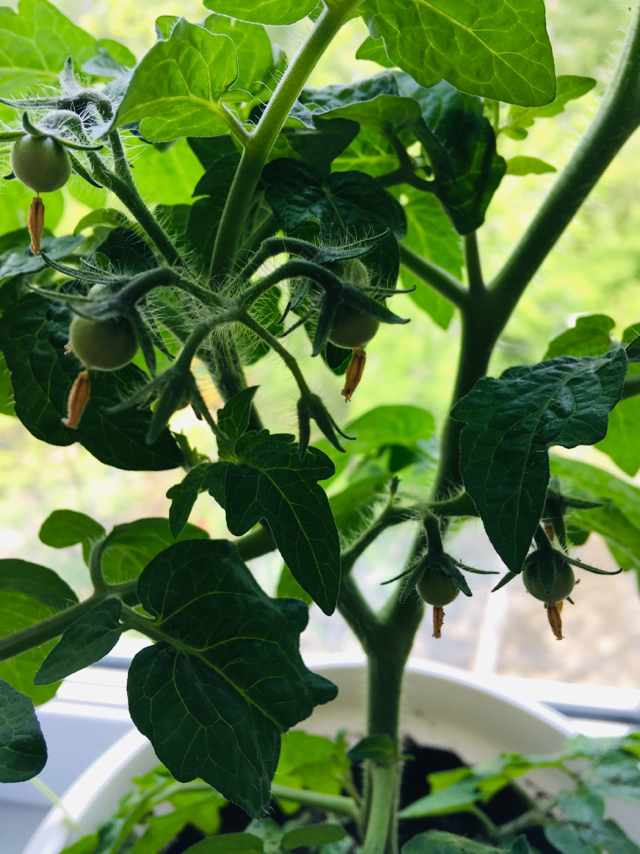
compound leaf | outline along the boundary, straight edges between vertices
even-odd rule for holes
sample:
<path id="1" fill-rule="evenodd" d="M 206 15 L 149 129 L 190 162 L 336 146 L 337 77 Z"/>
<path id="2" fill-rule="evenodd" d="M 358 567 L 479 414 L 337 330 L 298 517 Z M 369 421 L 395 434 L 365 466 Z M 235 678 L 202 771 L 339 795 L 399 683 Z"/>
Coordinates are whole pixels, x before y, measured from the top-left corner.
<path id="1" fill-rule="evenodd" d="M 306 669 L 298 651 L 299 635 L 308 621 L 308 608 L 297 599 L 272 599 L 263 592 L 229 541 L 194 541 L 178 543 L 155 557 L 140 576 L 137 590 L 141 605 L 155 618 L 154 629 L 160 641 L 136 655 L 129 671 L 128 690 L 133 723 L 151 740 L 157 755 L 179 781 L 200 777 L 255 817 L 264 813 L 270 801 L 270 783 L 276 770 L 282 732 L 310 715 L 314 706 L 335 698 L 336 686 Z"/>
<path id="2" fill-rule="evenodd" d="M 478 381 L 471 392 L 459 401 L 452 411 L 452 416 L 465 423 L 460 442 L 462 479 L 481 516 L 488 535 L 497 552 L 512 572 L 519 572 L 542 514 L 549 477 L 548 449 L 552 444 L 570 448 L 582 444 L 594 444 L 606 435 L 608 415 L 619 399 L 627 365 L 626 353 L 621 349 L 597 358 L 562 357 L 534 365 L 509 368 L 499 379 L 486 377 Z"/>

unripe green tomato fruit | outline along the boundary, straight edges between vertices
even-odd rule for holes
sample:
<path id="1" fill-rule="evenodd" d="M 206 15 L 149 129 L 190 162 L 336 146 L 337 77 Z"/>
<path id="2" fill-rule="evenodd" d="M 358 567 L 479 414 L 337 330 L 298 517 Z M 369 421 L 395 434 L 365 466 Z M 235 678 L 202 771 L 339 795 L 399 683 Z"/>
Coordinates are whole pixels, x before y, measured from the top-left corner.
<path id="1" fill-rule="evenodd" d="M 124 367 L 134 358 L 138 348 L 138 342 L 129 321 L 124 318 L 105 320 L 75 316 L 70 323 L 69 336 L 72 352 L 86 368 L 111 371 Z"/>
<path id="2" fill-rule="evenodd" d="M 16 177 L 26 186 L 39 193 L 52 192 L 62 187 L 70 177 L 72 169 L 69 156 L 64 146 L 49 136 L 37 137 L 26 134 L 14 143 L 11 153 L 11 168 Z"/>
<path id="3" fill-rule="evenodd" d="M 423 600 L 427 603 L 436 607 L 442 607 L 453 601 L 458 595 L 460 591 L 453 579 L 436 566 L 428 569 L 416 585 L 416 589 Z"/>
<path id="4" fill-rule="evenodd" d="M 540 558 L 535 553 L 528 556 L 525 562 L 522 575 L 524 584 L 529 593 L 537 599 L 547 604 L 555 604 L 562 601 L 570 595 L 575 585 L 575 578 L 572 568 L 568 562 L 561 559 L 555 561 L 556 576 L 551 591 L 547 591 L 540 580 L 538 566 Z"/>
<path id="5" fill-rule="evenodd" d="M 348 349 L 365 347 L 375 335 L 379 327 L 378 320 L 351 307 L 343 304 L 338 309 L 327 339 L 336 346 Z"/>

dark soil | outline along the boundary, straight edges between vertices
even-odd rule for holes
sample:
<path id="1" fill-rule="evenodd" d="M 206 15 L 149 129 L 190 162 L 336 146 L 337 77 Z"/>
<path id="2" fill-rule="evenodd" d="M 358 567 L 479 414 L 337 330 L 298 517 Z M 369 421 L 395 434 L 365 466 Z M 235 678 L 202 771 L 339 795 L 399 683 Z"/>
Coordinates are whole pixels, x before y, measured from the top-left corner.
<path id="1" fill-rule="evenodd" d="M 403 752 L 414 758 L 405 762 L 399 806 L 404 807 L 429 793 L 428 775 L 438 771 L 451 770 L 465 765 L 455 753 L 445 750 L 420 746 L 408 738 L 403 745 Z M 435 829 L 462 835 L 474 840 L 492 843 L 480 821 L 468 811 L 419 819 L 400 821 L 399 832 L 400 847 L 416 834 Z M 483 805 L 483 810 L 496 825 L 501 825 L 518 817 L 528 810 L 529 805 L 515 787 L 509 786 L 496 794 L 488 803 Z M 247 827 L 248 817 L 242 809 L 229 803 L 220 811 L 221 821 L 220 833 L 232 833 L 243 832 Z M 191 846 L 205 837 L 198 829 L 188 824 L 164 850 L 161 854 L 182 854 Z M 541 828 L 535 827 L 524 832 L 530 844 L 542 854 L 558 854 L 557 849 L 547 842 Z M 276 802 L 272 801 L 269 816 L 281 825 L 291 817 L 284 814 Z M 354 766 L 354 777 L 357 787 L 361 784 L 359 768 Z M 356 827 L 345 825 L 345 829 L 357 839 Z"/>

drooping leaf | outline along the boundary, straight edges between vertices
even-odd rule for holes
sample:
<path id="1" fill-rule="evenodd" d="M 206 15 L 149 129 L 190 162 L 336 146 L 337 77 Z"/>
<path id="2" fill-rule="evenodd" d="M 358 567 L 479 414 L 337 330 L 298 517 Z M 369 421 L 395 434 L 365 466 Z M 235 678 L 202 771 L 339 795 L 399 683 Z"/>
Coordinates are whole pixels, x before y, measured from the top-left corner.
<path id="1" fill-rule="evenodd" d="M 325 613 L 331 614 L 336 607 L 340 578 L 339 538 L 326 494 L 317 482 L 331 476 L 335 469 L 326 455 L 314 448 L 309 449 L 303 460 L 299 459 L 297 447 L 293 435 L 248 432 L 235 443 L 235 455 L 242 463 L 229 463 L 225 474 L 224 489 L 227 526 L 234 535 L 242 535 L 262 519 L 266 519 L 281 554 L 295 578 Z"/>
<path id="2" fill-rule="evenodd" d="M 456 277 L 460 278 L 464 264 L 461 241 L 436 197 L 413 188 L 402 186 L 401 193 L 405 215 L 407 219 L 407 233 L 403 241 L 409 247 Z M 405 269 L 402 273 L 403 286 L 408 288 L 415 286 L 416 290 L 409 294 L 410 298 L 422 309 L 443 329 L 447 329 L 454 313 L 454 308 L 451 303 Z"/>
<path id="3" fill-rule="evenodd" d="M 529 366 L 510 368 L 499 379 L 484 377 L 452 410 L 452 416 L 466 424 L 461 435 L 461 469 L 465 487 L 475 503 L 491 542 L 511 572 L 519 572 L 542 514 L 549 477 L 548 449 L 552 445 L 574 447 L 580 444 L 594 444 L 606 434 L 608 414 L 619 399 L 628 359 L 622 349 L 597 358 L 564 357 Z"/>
<path id="4" fill-rule="evenodd" d="M 511 158 L 506 161 L 506 174 L 516 176 L 523 176 L 531 174 L 543 174 L 557 172 L 556 167 L 538 158 L 525 156 L 517 156 Z"/>
<path id="5" fill-rule="evenodd" d="M 15 783 L 28 780 L 40 773 L 47 760 L 47 748 L 31 700 L 19 692 L 5 681 L 0 680 L 0 783 Z"/>
<path id="6" fill-rule="evenodd" d="M 598 356 L 604 354 L 610 349 L 611 341 L 610 334 L 615 325 L 615 321 L 606 315 L 596 314 L 578 317 L 575 326 L 567 330 L 556 337 L 550 342 L 544 357 L 546 359 L 556 358 L 562 356 Z"/>
<path id="7" fill-rule="evenodd" d="M 138 593 L 143 608 L 155 618 L 154 631 L 162 640 L 135 656 L 129 672 L 128 690 L 131 715 L 137 727 L 152 740 L 156 753 L 179 781 L 200 777 L 252 815 L 262 815 L 270 800 L 270 783 L 276 768 L 282 732 L 308 716 L 316 704 L 327 702 L 335 696 L 335 685 L 305 669 L 298 651 L 299 634 L 307 624 L 307 607 L 298 600 L 273 600 L 263 593 L 229 541 L 193 541 L 176 544 L 155 557 L 139 578 Z"/>
<path id="8" fill-rule="evenodd" d="M 88 564 L 91 546 L 106 533 L 104 527 L 87 515 L 76 511 L 60 509 L 53 511 L 43 523 L 39 532 L 39 538 L 44 544 L 54 548 L 65 548 L 81 543 L 84 561 Z"/>
<path id="9" fill-rule="evenodd" d="M 609 456 L 621 470 L 633 478 L 640 467 L 640 444 L 637 440 L 640 417 L 640 399 L 636 396 L 620 401 L 612 411 L 609 418 L 609 424 L 606 436 L 601 442 L 597 443 L 596 448 Z"/>
<path id="10" fill-rule="evenodd" d="M 237 62 L 233 42 L 227 36 L 210 34 L 206 29 L 181 18 L 174 28 L 169 39 L 158 41 L 147 53 L 135 70 L 117 114 L 116 124 L 120 126 L 141 120 L 140 131 L 147 140 L 166 141 L 185 136 L 213 136 L 226 132 L 228 126 L 224 116 L 222 100 L 224 94 L 237 78 Z"/>
<path id="11" fill-rule="evenodd" d="M 57 611 L 62 610 L 77 602 L 78 598 L 74 590 L 54 571 L 46 567 L 19 559 L 8 558 L 0 560 L 0 592 L 12 591 L 21 593 Z"/>
<path id="12" fill-rule="evenodd" d="M 46 702 L 56 694 L 59 683 L 46 686 L 34 686 L 33 678 L 51 649 L 55 645 L 55 641 L 49 641 L 42 645 L 30 649 L 0 663 L 0 680 L 5 680 L 19 692 L 28 696 L 37 706 Z M 13 634 L 57 613 L 57 609 L 21 592 L 4 590 L 0 598 L 0 639 Z"/>
<path id="13" fill-rule="evenodd" d="M 420 85 L 430 87 L 444 79 L 459 89 L 482 97 L 528 106 L 548 104 L 555 96 L 556 82 L 552 52 L 545 26 L 544 0 L 510 3 L 505 0 L 484 0 L 483 5 L 462 4 L 456 0 L 439 0 L 435 2 L 415 0 L 366 0 L 360 8 L 366 19 L 370 17 L 377 32 L 384 40 L 385 51 L 391 61 L 413 77 Z"/>
<path id="14" fill-rule="evenodd" d="M 588 93 L 597 84 L 595 79 L 570 75 L 560 75 L 557 79 L 557 87 L 555 99 L 546 106 L 538 107 L 533 106 L 527 107 L 512 106 L 509 110 L 507 122 L 500 130 L 515 139 L 524 139 L 528 134 L 527 128 L 532 127 L 537 118 L 550 117 L 558 115 L 564 111 L 567 103 L 571 100 L 579 98 Z"/>
<path id="15" fill-rule="evenodd" d="M 122 603 L 119 599 L 111 598 L 99 604 L 90 611 L 77 619 L 68 627 L 42 664 L 34 679 L 36 685 L 46 685 L 63 679 L 73 673 L 97 662 L 111 651 L 121 636 L 122 630 L 119 621 L 122 609 Z"/>
<path id="16" fill-rule="evenodd" d="M 59 74 L 67 57 L 71 55 L 79 65 L 97 53 L 98 46 L 95 39 L 73 23 L 58 9 L 46 0 L 20 0 L 17 13 L 9 6 L 0 7 L 0 95 L 9 98 L 15 98 L 21 95 L 32 95 L 41 87 L 57 86 Z"/>
<path id="17" fill-rule="evenodd" d="M 471 233 L 482 225 L 488 205 L 506 171 L 506 162 L 496 151 L 495 133 L 484 113 L 483 103 L 478 97 L 460 92 L 444 80 L 431 88 L 420 87 L 407 74 L 396 74 L 400 93 L 416 100 L 420 105 L 423 121 L 414 126 L 414 131 L 427 152 L 434 171 L 434 190 L 457 231 L 461 234 Z"/>
<path id="18" fill-rule="evenodd" d="M 258 5 L 252 0 L 206 0 L 205 7 L 217 13 L 241 20 L 261 24 L 280 26 L 292 24 L 308 15 L 317 5 L 316 0 L 262 0 Z"/>
<path id="19" fill-rule="evenodd" d="M 118 583 L 137 578 L 150 561 L 163 550 L 181 541 L 206 539 L 210 536 L 201 528 L 187 523 L 177 537 L 173 537 L 167 519 L 150 517 L 115 526 L 106 538 L 103 548 L 102 569 L 104 576 L 108 583 Z"/>
<path id="20" fill-rule="evenodd" d="M 115 415 L 104 411 L 132 394 L 149 378 L 140 369 L 131 364 L 116 372 L 96 371 L 91 376 L 91 398 L 78 429 L 72 430 L 64 426 L 61 420 L 66 414 L 67 395 L 81 366 L 74 357 L 65 355 L 65 346 L 68 340 L 69 312 L 57 304 L 52 306 L 36 294 L 30 294 L 13 303 L 5 313 L 0 323 L 0 344 L 10 369 L 16 404 L 16 415 L 36 438 L 54 445 L 66 446 L 78 441 L 101 462 L 119 468 L 133 470 L 161 470 L 174 468 L 182 463 L 182 453 L 169 431 L 165 430 L 153 446 L 147 446 L 145 439 L 153 415 L 149 408 L 131 409 Z"/>
<path id="21" fill-rule="evenodd" d="M 169 516 L 169 524 L 171 533 L 175 537 L 179 536 L 187 522 L 192 509 L 199 494 L 207 489 L 206 480 L 210 467 L 208 463 L 202 463 L 190 470 L 181 482 L 171 487 L 166 494 L 171 501 Z"/>

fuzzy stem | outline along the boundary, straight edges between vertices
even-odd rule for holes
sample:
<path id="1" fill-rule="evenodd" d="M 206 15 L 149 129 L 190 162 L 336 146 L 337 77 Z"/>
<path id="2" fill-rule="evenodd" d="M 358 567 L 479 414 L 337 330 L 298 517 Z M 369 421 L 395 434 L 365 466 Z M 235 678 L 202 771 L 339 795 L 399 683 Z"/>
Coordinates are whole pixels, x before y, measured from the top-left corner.
<path id="1" fill-rule="evenodd" d="M 239 242 L 261 173 L 273 145 L 292 107 L 311 73 L 329 44 L 361 0 L 339 0 L 324 8 L 314 26 L 284 74 L 273 96 L 268 103 L 253 134 L 246 139 L 242 157 L 228 196 L 217 233 L 210 268 L 210 278 L 213 288 L 217 289 L 220 278 L 233 269 Z"/>
<path id="2" fill-rule="evenodd" d="M 318 792 L 293 788 L 273 783 L 271 789 L 272 796 L 281 799 L 292 801 L 301 805 L 347 817 L 356 820 L 358 816 L 357 804 L 353 798 L 326 794 Z"/>
<path id="3" fill-rule="evenodd" d="M 467 301 L 467 291 L 457 279 L 446 271 L 424 258 L 404 244 L 399 242 L 400 258 L 401 264 L 411 273 L 421 280 L 454 305 L 459 308 L 465 305 Z"/>

